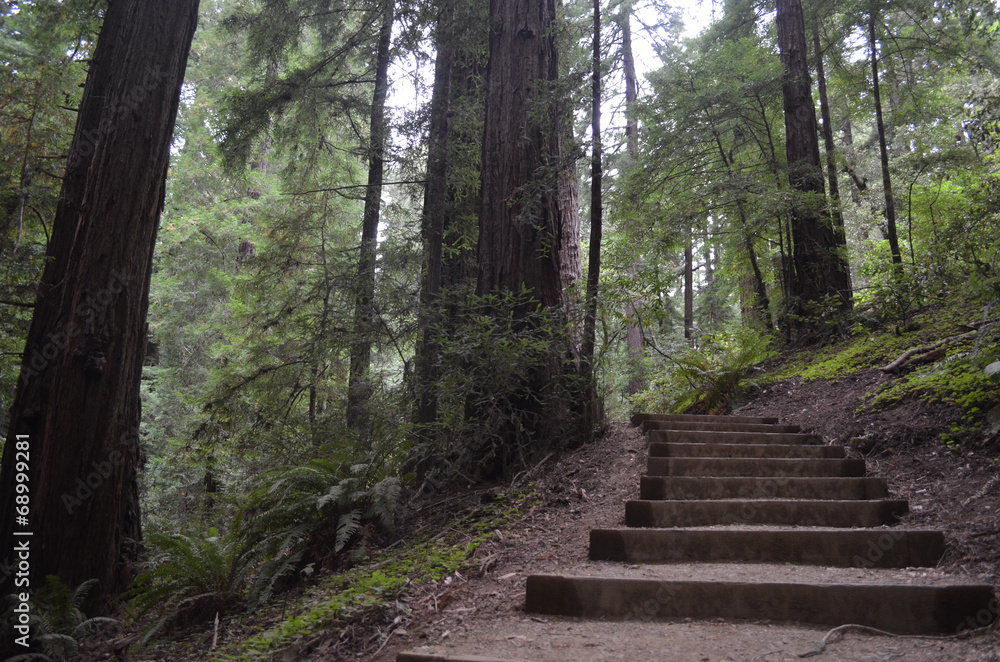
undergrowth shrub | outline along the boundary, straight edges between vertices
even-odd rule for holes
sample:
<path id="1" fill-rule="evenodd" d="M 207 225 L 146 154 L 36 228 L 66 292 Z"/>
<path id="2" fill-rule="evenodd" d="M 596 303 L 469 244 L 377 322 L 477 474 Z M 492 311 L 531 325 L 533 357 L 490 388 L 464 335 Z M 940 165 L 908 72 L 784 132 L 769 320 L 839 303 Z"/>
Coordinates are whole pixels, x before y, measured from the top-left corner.
<path id="1" fill-rule="evenodd" d="M 753 367 L 775 353 L 771 348 L 771 337 L 748 329 L 740 329 L 734 333 L 719 333 L 704 337 L 701 347 L 685 350 L 670 358 L 670 363 L 659 377 L 654 378 L 646 390 L 634 396 L 633 402 L 637 411 L 673 413 L 699 413 L 718 414 L 727 412 L 741 399 L 747 390 L 757 386 L 751 378 Z"/>
<path id="2" fill-rule="evenodd" d="M 868 281 L 868 287 L 859 291 L 856 297 L 855 317 L 864 318 L 869 314 L 879 322 L 896 326 L 901 329 L 905 329 L 911 325 L 914 316 L 925 303 L 931 290 L 940 283 L 935 284 L 930 268 L 915 268 L 911 265 L 899 265 L 895 267 L 886 267 L 884 263 L 874 263 L 870 258 L 861 265 L 861 272 Z M 880 257 L 885 257 L 879 252 L 875 253 Z"/>
<path id="3" fill-rule="evenodd" d="M 127 594 L 132 617 L 138 620 L 155 613 L 144 632 L 143 643 L 165 629 L 245 607 L 252 608 L 268 601 L 298 570 L 311 570 L 316 563 L 332 567 L 334 558 L 351 548 L 361 552 L 377 535 L 378 527 L 392 531 L 402 484 L 394 476 L 377 480 L 372 465 L 359 464 L 348 467 L 330 460 L 315 459 L 303 465 L 276 469 L 264 475 L 262 486 L 250 494 L 237 517 L 235 526 L 223 535 L 213 527 L 206 535 L 152 534 L 147 541 L 154 551 L 144 571 Z"/>
<path id="4" fill-rule="evenodd" d="M 130 617 L 136 621 L 152 613 L 153 621 L 146 626 L 141 642 L 144 646 L 154 635 L 173 626 L 210 618 L 217 612 L 223 613 L 243 605 L 245 600 L 245 587 L 253 567 L 254 550 L 232 532 L 222 536 L 214 526 L 204 535 L 154 533 L 148 537 L 147 543 L 154 551 L 146 565 L 147 570 L 139 575 L 125 596 L 129 601 Z"/>
<path id="5" fill-rule="evenodd" d="M 71 589 L 53 575 L 49 575 L 44 585 L 36 590 L 29 601 L 29 617 L 28 626 L 30 634 L 29 644 L 34 651 L 7 658 L 6 662 L 49 662 L 67 659 L 78 653 L 80 641 L 94 634 L 102 627 L 118 627 L 118 620 L 105 617 L 87 617 L 81 609 L 89 590 L 98 582 L 94 578 Z M 14 607 L 20 602 L 14 594 L 7 598 L 8 608 L 4 616 L 4 625 L 11 640 L 15 637 L 13 627 L 15 614 Z"/>
<path id="6" fill-rule="evenodd" d="M 306 559 L 313 559 L 322 566 L 331 567 L 337 555 L 354 546 L 358 554 L 362 554 L 377 535 L 376 525 L 387 531 L 393 531 L 396 508 L 402 489 L 401 481 L 394 476 L 375 481 L 373 465 L 358 464 L 345 468 L 342 464 L 322 459 L 315 459 L 303 465 L 276 469 L 264 476 L 264 485 L 251 493 L 237 528 L 245 544 L 252 546 L 263 560 L 257 571 L 249 594 L 250 606 L 267 601 L 281 580 L 295 573 Z"/>
<path id="7" fill-rule="evenodd" d="M 435 386 L 438 408 L 438 420 L 415 431 L 416 442 L 411 451 L 418 479 L 425 485 L 438 489 L 458 481 L 469 484 L 503 475 L 508 476 L 527 465 L 531 458 L 580 438 L 578 426 L 582 387 L 570 349 L 573 343 L 573 327 L 564 311 L 545 310 L 525 294 L 500 296 L 471 297 L 449 327 L 437 329 L 440 352 L 440 376 Z"/>

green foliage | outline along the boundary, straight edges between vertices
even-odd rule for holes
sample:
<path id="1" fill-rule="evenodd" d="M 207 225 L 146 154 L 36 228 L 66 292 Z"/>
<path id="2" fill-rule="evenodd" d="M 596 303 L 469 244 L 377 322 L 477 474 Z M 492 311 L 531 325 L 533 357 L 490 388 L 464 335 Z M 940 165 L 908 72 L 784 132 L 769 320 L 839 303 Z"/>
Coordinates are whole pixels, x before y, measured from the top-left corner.
<path id="1" fill-rule="evenodd" d="M 207 535 L 153 534 L 148 541 L 154 550 L 145 573 L 139 576 L 128 595 L 135 620 L 156 611 L 143 636 L 144 643 L 166 628 L 245 606 L 252 608 L 268 601 L 283 580 L 300 569 L 310 557 L 325 562 L 353 545 L 362 546 L 375 531 L 365 527 L 371 522 L 391 531 L 402 484 L 393 476 L 374 482 L 370 465 L 355 465 L 347 470 L 341 465 L 327 460 L 314 460 L 304 465 L 274 470 L 264 477 L 264 485 L 249 496 L 235 527 L 222 536 L 214 527 Z"/>
<path id="2" fill-rule="evenodd" d="M 970 292 L 924 308 L 911 314 L 909 324 L 905 327 L 897 326 L 892 318 L 882 320 L 875 314 L 875 310 L 867 303 L 859 303 L 853 316 L 853 324 L 844 338 L 824 347 L 795 351 L 786 356 L 781 365 L 767 376 L 767 381 L 778 381 L 795 378 L 807 381 L 822 379 L 834 379 L 886 365 L 907 350 L 946 338 L 956 333 L 956 323 L 971 322 L 981 318 L 983 313 L 983 301 Z"/>
<path id="3" fill-rule="evenodd" d="M 78 652 L 80 641 L 107 626 L 118 627 L 118 621 L 112 618 L 100 617 L 88 618 L 81 609 L 89 589 L 97 583 L 96 579 L 84 582 L 74 589 L 70 589 L 55 576 L 48 575 L 44 585 L 37 589 L 29 602 L 30 613 L 28 625 L 31 633 L 29 643 L 37 651 L 7 658 L 7 662 L 51 662 L 68 659 Z M 12 609 L 20 602 L 15 594 L 7 597 L 9 606 L 4 616 L 5 637 L 13 637 L 13 625 L 16 615 Z"/>
<path id="4" fill-rule="evenodd" d="M 648 389 L 633 399 L 635 410 L 674 413 L 698 413 L 719 414 L 728 412 L 741 398 L 748 388 L 756 388 L 756 383 L 750 379 L 753 367 L 775 353 L 771 350 L 772 339 L 748 329 L 741 329 L 733 334 L 720 333 L 703 337 L 703 346 L 686 350 L 671 359 L 673 366 L 660 377 L 653 379 Z"/>
<path id="5" fill-rule="evenodd" d="M 239 534 L 247 546 L 255 549 L 258 557 L 265 559 L 257 571 L 249 596 L 251 607 L 268 600 L 281 579 L 295 572 L 306 558 L 313 558 L 322 565 L 331 565 L 333 558 L 354 544 L 362 554 L 376 531 L 365 525 L 376 524 L 388 531 L 393 531 L 395 514 L 402 487 L 400 480 L 391 476 L 375 481 L 373 467 L 364 463 L 349 467 L 327 460 L 315 459 L 302 466 L 277 469 L 264 476 L 262 486 L 249 495 L 247 504 L 238 526 Z"/>
<path id="6" fill-rule="evenodd" d="M 249 660 L 268 659 L 273 652 L 294 642 L 333 630 L 339 623 L 371 609 L 408 611 L 409 607 L 398 600 L 402 588 L 425 582 L 440 582 L 450 575 L 478 566 L 477 549 L 498 530 L 502 531 L 511 520 L 521 515 L 524 509 L 538 502 L 535 493 L 511 492 L 491 503 L 459 516 L 441 533 L 412 540 L 400 551 L 387 551 L 372 558 L 369 566 L 354 568 L 325 580 L 310 588 L 293 614 L 287 617 L 283 612 L 275 625 L 258 635 L 234 642 L 218 651 L 212 659 L 232 659 Z"/>
<path id="7" fill-rule="evenodd" d="M 244 541 L 231 533 L 222 535 L 213 527 L 205 535 L 167 534 L 161 533 L 149 535 L 148 542 L 153 551 L 145 572 L 138 576 L 127 595 L 132 618 L 138 620 L 152 612 L 152 621 L 146 628 L 141 641 L 144 645 L 155 635 L 172 626 L 226 612 L 244 602 L 245 587 L 253 569 L 254 550 L 246 545 Z"/>
<path id="8" fill-rule="evenodd" d="M 981 422 L 990 410 L 1000 406 L 1000 391 L 997 387 L 997 372 L 990 373 L 992 362 L 1000 353 L 1000 329 L 993 328 L 982 331 L 977 341 L 968 341 L 972 346 L 959 346 L 952 349 L 946 357 L 932 364 L 917 366 L 901 378 L 885 384 L 873 394 L 868 404 L 870 408 L 877 410 L 895 405 L 907 398 L 914 397 L 924 402 L 951 405 L 959 408 L 963 413 L 964 422 L 971 424 Z"/>
<path id="9" fill-rule="evenodd" d="M 61 188 L 65 157 L 77 118 L 71 108 L 78 103 L 86 73 L 85 64 L 101 19 L 93 1 L 85 0 L 37 0 L 30 3 L 5 3 L 0 6 L 0 264 L 4 265 L 0 272 L 0 435 L 5 436 L 7 410 L 11 404 L 25 339 L 30 325 L 36 286 L 41 276 L 47 245 Z"/>
<path id="10" fill-rule="evenodd" d="M 530 458 L 573 441 L 573 430 L 559 427 L 562 422 L 572 420 L 572 404 L 563 395 L 579 385 L 574 363 L 566 359 L 572 342 L 573 324 L 562 310 L 544 310 L 526 292 L 514 295 L 469 296 L 452 325 L 438 329 L 441 357 L 441 373 L 437 384 L 439 420 L 415 431 L 419 440 L 411 452 L 428 483 L 438 488 L 458 479 L 468 483 L 500 475 L 511 476 L 513 472 L 525 466 Z M 540 418 L 553 435 L 536 434 L 534 428 Z"/>

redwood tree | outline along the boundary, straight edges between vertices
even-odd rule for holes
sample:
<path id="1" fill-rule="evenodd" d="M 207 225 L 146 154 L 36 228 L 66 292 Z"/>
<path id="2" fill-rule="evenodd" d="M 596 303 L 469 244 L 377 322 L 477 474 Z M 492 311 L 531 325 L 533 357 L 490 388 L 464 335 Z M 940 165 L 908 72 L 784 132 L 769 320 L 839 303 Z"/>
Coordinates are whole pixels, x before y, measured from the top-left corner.
<path id="1" fill-rule="evenodd" d="M 572 167 L 563 154 L 567 117 L 557 91 L 558 69 L 555 28 L 556 12 L 554 0 L 491 0 L 489 61 L 487 71 L 485 125 L 481 164 L 481 209 L 479 222 L 477 295 L 484 296 L 496 294 L 521 297 L 514 316 L 525 326 L 538 310 L 557 315 L 567 307 L 564 276 L 573 270 L 573 251 L 565 244 L 579 239 L 565 229 L 576 210 L 567 208 L 566 169 Z M 525 377 L 526 390 L 512 406 L 525 414 L 520 417 L 531 434 L 547 430 L 560 437 L 576 431 L 559 426 L 558 414 L 569 414 L 566 407 L 556 407 L 546 413 L 539 411 L 560 394 L 555 382 L 560 374 L 575 373 L 575 366 L 562 366 L 565 357 L 573 352 L 572 343 L 566 338 L 562 347 L 553 347 L 545 364 L 533 366 Z M 556 441 L 541 433 L 538 439 L 547 443 Z"/>
<path id="2" fill-rule="evenodd" d="M 777 26 L 780 57 L 784 69 L 782 86 L 786 137 L 786 151 L 791 185 L 801 196 L 792 210 L 791 228 L 794 271 L 792 289 L 797 314 L 808 313 L 810 303 L 819 302 L 829 295 L 837 295 L 845 305 L 850 301 L 849 273 L 846 261 L 838 248 L 837 237 L 825 201 L 825 191 L 820 158 L 816 117 L 807 57 L 804 19 L 800 0 L 777 0 Z"/>
<path id="3" fill-rule="evenodd" d="M 30 588 L 39 588 L 47 575 L 55 575 L 72 587 L 92 578 L 99 580 L 86 605 L 89 615 L 105 611 L 132 579 L 132 565 L 141 535 L 137 479 L 139 463 L 140 379 L 146 344 L 146 315 L 153 254 L 181 85 L 197 20 L 198 0 L 113 0 L 108 5 L 80 105 L 43 274 L 25 349 L 0 472 L 0 544 L 7 553 L 26 540 L 30 548 Z M 25 520 L 15 519 L 16 487 L 21 472 L 27 473 L 30 503 Z M 5 572 L 3 596 L 12 592 L 14 575 Z M 16 459 L 26 440 L 27 454 Z M 27 471 L 16 463 L 25 459 Z"/>
<path id="4" fill-rule="evenodd" d="M 556 21 L 555 0 L 491 0 L 490 11 L 491 27 L 484 140 L 482 148 L 481 203 L 477 294 L 486 295 L 497 291 L 516 294 L 526 287 L 543 307 L 558 308 L 565 304 L 561 275 L 562 235 L 560 176 L 566 165 L 562 161 L 561 127 L 564 119 L 552 85 L 558 78 L 557 50 L 553 30 Z"/>

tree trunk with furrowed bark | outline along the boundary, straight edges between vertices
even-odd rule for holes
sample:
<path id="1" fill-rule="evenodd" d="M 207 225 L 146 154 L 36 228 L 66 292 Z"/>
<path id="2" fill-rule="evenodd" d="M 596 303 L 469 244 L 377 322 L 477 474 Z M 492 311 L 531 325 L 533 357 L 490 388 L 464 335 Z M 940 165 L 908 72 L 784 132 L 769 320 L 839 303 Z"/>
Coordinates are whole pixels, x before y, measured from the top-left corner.
<path id="1" fill-rule="evenodd" d="M 147 339 L 146 315 L 153 256 L 179 96 L 197 18 L 199 0 L 116 0 L 109 3 L 84 90 L 31 328 L 28 336 L 0 472 L 0 560 L 12 561 L 11 550 L 27 541 L 29 549 L 27 586 L 19 582 L 18 569 L 4 565 L 2 595 L 41 587 L 47 575 L 55 575 L 72 588 L 89 579 L 98 579 L 84 607 L 90 617 L 106 612 L 133 578 L 133 564 L 141 538 L 137 475 L 140 459 L 140 380 Z M 20 472 L 27 478 L 28 498 L 16 492 Z M 11 651 L 11 641 L 0 647 Z"/>

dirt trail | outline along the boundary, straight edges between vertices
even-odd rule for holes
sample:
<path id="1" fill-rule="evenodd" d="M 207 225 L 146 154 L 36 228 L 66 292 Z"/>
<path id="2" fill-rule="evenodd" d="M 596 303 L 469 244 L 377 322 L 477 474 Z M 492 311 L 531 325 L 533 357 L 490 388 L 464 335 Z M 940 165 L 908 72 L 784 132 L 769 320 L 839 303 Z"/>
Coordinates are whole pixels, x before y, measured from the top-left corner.
<path id="1" fill-rule="evenodd" d="M 548 464 L 534 484 L 542 502 L 478 552 L 480 557 L 494 557 L 483 577 L 452 577 L 436 586 L 421 587 L 407 602 L 413 610 L 388 629 L 391 638 L 372 660 L 390 661 L 403 649 L 451 656 L 459 652 L 515 660 L 634 660 L 643 658 L 681 660 L 799 660 L 828 630 L 762 622 L 727 622 L 619 623 L 530 615 L 523 612 L 525 579 L 528 574 L 551 573 L 592 574 L 650 574 L 688 579 L 709 577 L 756 581 L 787 581 L 788 567 L 779 565 L 684 564 L 640 567 L 588 560 L 588 541 L 590 528 L 623 526 L 624 501 L 637 496 L 639 478 L 645 471 L 646 441 L 638 429 L 615 423 L 605 438 Z M 939 407 L 860 418 L 854 414 L 877 374 L 853 380 L 775 385 L 739 413 L 777 417 L 838 444 L 862 437 L 874 451 L 868 458 L 870 475 L 887 476 L 892 497 L 910 498 L 912 511 L 902 525 L 944 529 L 950 540 L 944 561 L 937 568 L 879 571 L 854 568 L 808 568 L 810 578 L 820 582 L 895 581 L 899 583 L 982 582 L 1000 585 L 998 522 L 1000 492 L 997 467 L 985 458 L 948 452 L 935 441 L 937 432 L 950 424 L 950 412 Z M 961 639 L 911 639 L 850 632 L 834 636 L 820 660 L 1000 660 L 1000 634 L 996 629 Z M 332 659 L 318 649 L 310 659 Z"/>

